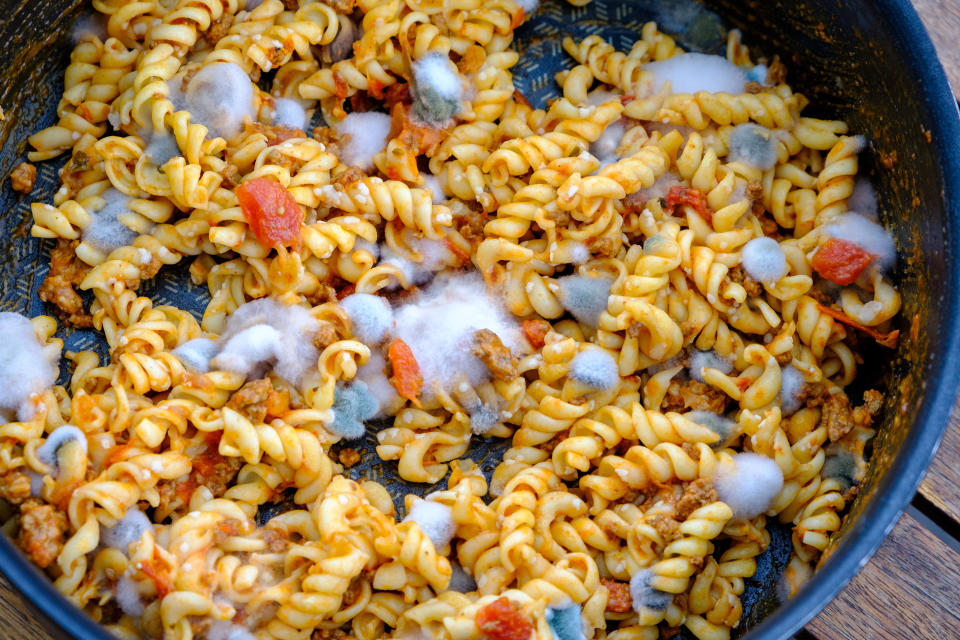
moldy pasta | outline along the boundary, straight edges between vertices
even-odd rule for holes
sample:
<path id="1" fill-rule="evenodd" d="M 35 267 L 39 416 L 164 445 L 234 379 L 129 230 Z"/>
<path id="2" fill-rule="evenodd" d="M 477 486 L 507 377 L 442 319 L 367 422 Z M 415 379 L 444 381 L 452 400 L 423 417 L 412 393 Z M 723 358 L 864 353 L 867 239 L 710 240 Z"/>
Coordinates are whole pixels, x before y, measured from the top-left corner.
<path id="1" fill-rule="evenodd" d="M 110 353 L 64 352 L 54 318 L 0 314 L 0 486 L 6 531 L 69 599 L 120 638 L 206 639 L 395 638 L 530 640 L 669 638 L 682 626 L 700 640 L 728 638 L 743 614 L 742 595 L 776 519 L 793 529 L 793 553 L 780 590 L 789 597 L 809 578 L 863 478 L 880 392 L 848 397 L 866 341 L 894 347 L 900 296 L 888 276 L 897 252 L 857 167 L 865 142 L 840 122 L 804 117 L 807 99 L 790 88 L 780 61 L 756 61 L 731 31 L 725 57 L 688 53 L 650 22 L 627 52 L 595 36 L 563 40 L 570 67 L 556 76 L 561 96 L 537 109 L 513 86 L 513 31 L 538 7 L 531 0 L 383 1 L 95 0 L 105 31 L 77 36 L 55 125 L 30 136 L 32 162 L 69 154 L 53 203 L 34 203 L 32 235 L 52 244 L 51 269 L 38 292 L 63 323 L 100 331 Z M 363 436 L 372 420 L 378 425 L 376 454 L 408 482 L 442 484 L 406 498 L 400 514 L 382 484 L 344 475 L 357 454 L 330 446 Z M 179 263 L 210 293 L 202 318 L 137 294 L 142 282 Z M 465 457 L 478 438 L 510 439 L 512 445 L 488 477 Z M 65 386 L 54 384 L 61 359 L 71 373 Z"/>

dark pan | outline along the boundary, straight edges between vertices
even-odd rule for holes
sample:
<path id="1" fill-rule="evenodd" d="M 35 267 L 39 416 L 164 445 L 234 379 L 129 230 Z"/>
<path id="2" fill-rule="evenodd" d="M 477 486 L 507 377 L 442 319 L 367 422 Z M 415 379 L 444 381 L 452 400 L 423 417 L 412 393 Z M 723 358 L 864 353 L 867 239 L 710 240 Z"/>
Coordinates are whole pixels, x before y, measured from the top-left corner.
<path id="1" fill-rule="evenodd" d="M 739 27 L 754 53 L 780 56 L 789 67 L 788 83 L 812 100 L 804 115 L 843 119 L 870 141 L 861 159 L 861 172 L 869 176 L 877 190 L 885 223 L 892 228 L 901 254 L 896 276 L 904 300 L 899 329 L 906 336 L 915 321 L 916 339 L 904 339 L 896 352 L 868 353 L 861 384 L 887 389 L 882 428 L 876 438 L 869 475 L 814 579 L 786 604 L 778 601 L 776 585 L 790 552 L 790 530 L 773 526 L 770 549 L 758 559 L 758 571 L 743 597 L 745 613 L 739 631 L 742 638 L 787 639 L 834 597 L 876 550 L 917 488 L 944 429 L 960 382 L 960 271 L 956 260 L 960 242 L 960 125 L 956 104 L 929 38 L 908 0 L 882 0 L 799 2 L 792 1 L 597 0 L 583 8 L 548 2 L 515 36 L 523 55 L 515 73 L 519 88 L 539 106 L 556 93 L 552 73 L 571 64 L 558 44 L 564 35 L 601 34 L 619 48 L 628 50 L 644 22 L 655 19 L 687 48 L 721 53 L 724 29 Z M 27 135 L 54 122 L 70 48 L 69 28 L 81 12 L 79 1 L 47 0 L 41 2 L 0 0 L 0 103 L 7 116 L 0 124 L 0 176 L 5 176 L 25 156 Z M 47 269 L 49 245 L 29 238 L 31 200 L 51 201 L 62 159 L 40 164 L 36 190 L 27 198 L 12 192 L 5 181 L 0 196 L 0 308 L 33 315 L 52 312 L 34 294 Z M 60 595 L 5 537 L 0 536 L 0 568 L 56 637 L 107 638 L 107 634 Z M 173 272 L 145 285 L 145 295 L 195 311 L 204 308 L 204 290 L 187 284 L 182 273 Z M 365 462 L 351 469 L 351 475 L 375 478 L 391 487 L 393 495 L 428 490 L 399 481 L 394 463 L 375 463 L 373 434 L 367 434 Z M 470 455 L 490 472 L 505 448 L 505 442 L 479 442 Z M 75 330 L 64 335 L 68 349 L 97 348 L 94 334 Z M 889 169 L 878 160 L 895 151 L 899 160 Z"/>

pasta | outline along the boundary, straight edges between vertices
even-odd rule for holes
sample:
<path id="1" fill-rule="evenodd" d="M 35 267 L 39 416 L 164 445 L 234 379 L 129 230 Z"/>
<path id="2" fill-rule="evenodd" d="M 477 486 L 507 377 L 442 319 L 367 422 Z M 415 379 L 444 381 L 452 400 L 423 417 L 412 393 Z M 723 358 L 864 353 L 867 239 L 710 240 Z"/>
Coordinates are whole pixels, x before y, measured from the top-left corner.
<path id="1" fill-rule="evenodd" d="M 729 638 L 745 611 L 741 598 L 777 521 L 792 528 L 793 555 L 783 581 L 793 594 L 822 556 L 862 478 L 882 394 L 848 395 L 866 339 L 894 347 L 900 296 L 889 276 L 897 248 L 872 211 L 850 211 L 864 139 L 842 123 L 801 116 L 808 100 L 786 84 L 781 63 L 756 64 L 736 31 L 729 34 L 726 58 L 686 52 L 652 22 L 623 53 L 599 36 L 562 40 L 572 64 L 557 76 L 560 96 L 544 109 L 532 107 L 514 84 L 513 34 L 537 4 L 512 0 L 440 2 L 178 0 L 171 2 L 93 2 L 107 18 L 104 38 L 89 33 L 74 48 L 55 125 L 30 136 L 32 162 L 71 153 L 52 203 L 34 202 L 32 236 L 53 243 L 50 272 L 38 291 L 66 324 L 95 328 L 109 352 L 64 352 L 54 318 L 0 313 L 0 489 L 6 530 L 67 598 L 120 638 L 432 638 L 439 640 L 614 639 L 672 637 L 681 626 L 701 640 Z M 138 294 L 141 283 L 178 264 L 210 295 L 201 318 Z M 358 456 L 347 444 L 369 433 L 403 481 L 432 485 L 425 495 L 392 496 L 382 484 L 349 471 Z M 483 472 L 467 458 L 478 441 L 510 440 L 496 468 Z M 71 372 L 65 384 L 54 384 L 61 354 Z"/>

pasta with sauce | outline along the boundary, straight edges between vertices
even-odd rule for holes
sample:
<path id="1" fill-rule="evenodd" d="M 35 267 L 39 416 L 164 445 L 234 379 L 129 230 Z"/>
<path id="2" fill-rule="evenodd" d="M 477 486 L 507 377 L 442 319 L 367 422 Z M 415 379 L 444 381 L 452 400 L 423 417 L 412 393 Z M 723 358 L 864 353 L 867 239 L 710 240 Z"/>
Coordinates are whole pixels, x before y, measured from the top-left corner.
<path id="1" fill-rule="evenodd" d="M 180 0 L 176 2 L 94 2 L 107 31 L 83 37 L 72 54 L 57 124 L 30 136 L 32 162 L 71 153 L 52 203 L 34 203 L 32 235 L 56 244 L 40 294 L 65 324 L 98 330 L 110 352 L 64 352 L 54 318 L 1 313 L 0 484 L 5 530 L 68 599 L 120 638 L 426 638 L 502 640 L 671 637 L 681 625 L 699 639 L 728 638 L 744 613 L 740 597 L 769 543 L 772 519 L 792 528 L 793 554 L 782 584 L 792 595 L 815 567 L 864 475 L 880 392 L 848 397 L 865 337 L 892 348 L 900 297 L 889 276 L 897 249 L 859 190 L 858 155 L 867 144 L 843 123 L 801 116 L 808 99 L 790 88 L 780 61 L 757 64 L 734 30 L 725 57 L 685 52 L 652 22 L 624 53 L 597 36 L 562 41 L 571 67 L 557 76 L 561 97 L 537 109 L 514 86 L 513 33 L 538 6 L 530 0 L 485 2 Z M 445 484 L 398 501 L 377 481 L 349 476 L 356 454 L 341 445 L 375 430 L 376 454 L 409 483 Z M 180 263 L 210 297 L 202 318 L 139 294 L 141 283 Z M 486 476 L 466 457 L 478 440 L 511 439 L 499 465 Z M 63 357 L 71 376 L 55 384 Z"/>

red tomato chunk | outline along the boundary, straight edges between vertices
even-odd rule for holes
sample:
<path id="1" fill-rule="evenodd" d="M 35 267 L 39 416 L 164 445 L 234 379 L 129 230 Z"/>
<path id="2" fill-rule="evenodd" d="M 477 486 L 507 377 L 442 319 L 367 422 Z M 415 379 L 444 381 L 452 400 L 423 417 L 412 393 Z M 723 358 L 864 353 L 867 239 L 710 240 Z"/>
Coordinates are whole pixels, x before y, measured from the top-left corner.
<path id="1" fill-rule="evenodd" d="M 835 238 L 831 238 L 817 250 L 812 259 L 812 266 L 816 272 L 825 278 L 839 285 L 849 285 L 855 282 L 865 268 L 871 263 L 875 256 L 866 251 L 853 242 Z"/>
<path id="2" fill-rule="evenodd" d="M 534 627 L 527 617 L 522 615 L 516 606 L 507 597 L 501 597 L 479 609 L 476 615 L 475 622 L 483 637 L 489 640 L 529 640 L 534 631 Z"/>
<path id="3" fill-rule="evenodd" d="M 418 406 L 421 405 L 417 399 L 423 380 L 418 363 L 410 347 L 401 338 L 395 338 L 388 347 L 388 357 L 392 370 L 392 376 L 390 380 L 400 396 L 409 400 Z"/>
<path id="4" fill-rule="evenodd" d="M 667 208 L 670 212 L 674 212 L 678 206 L 688 206 L 694 209 L 697 214 L 707 222 L 712 224 L 712 211 L 707 204 L 705 196 L 700 190 L 681 186 L 672 186 L 666 198 Z"/>
<path id="5" fill-rule="evenodd" d="M 236 191 L 237 198 L 250 228 L 260 243 L 267 247 L 274 248 L 280 246 L 289 247 L 298 246 L 300 242 L 300 229 L 303 218 L 303 212 L 288 190 L 272 179 L 266 178 L 256 178 L 242 184 Z"/>

